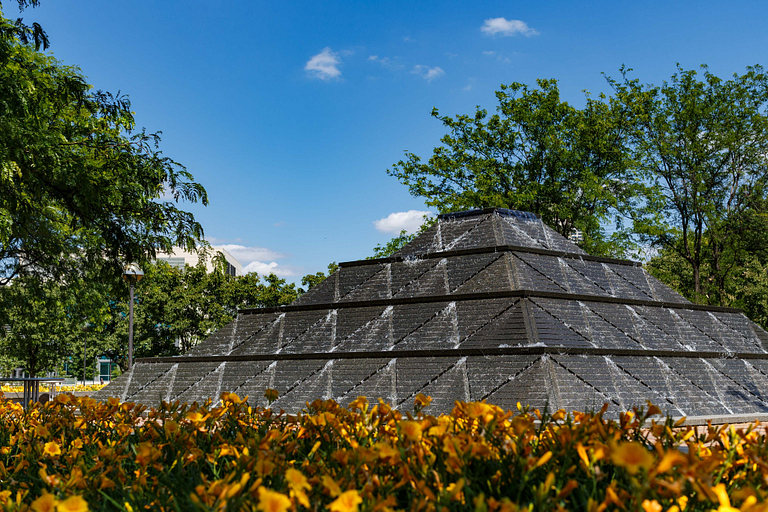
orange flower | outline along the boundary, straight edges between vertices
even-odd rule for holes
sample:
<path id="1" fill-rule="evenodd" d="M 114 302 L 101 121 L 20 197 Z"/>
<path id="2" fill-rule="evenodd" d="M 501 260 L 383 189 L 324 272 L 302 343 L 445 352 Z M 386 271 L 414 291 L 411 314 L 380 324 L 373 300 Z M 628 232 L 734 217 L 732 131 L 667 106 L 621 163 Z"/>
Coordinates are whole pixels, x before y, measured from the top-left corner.
<path id="1" fill-rule="evenodd" d="M 264 512 L 286 512 L 292 504 L 289 498 L 283 494 L 275 491 L 270 490 L 264 487 L 258 487 L 259 502 L 256 508 Z"/>
<path id="2" fill-rule="evenodd" d="M 31 509 L 36 512 L 54 512 L 57 502 L 53 494 L 44 491 L 42 495 L 31 503 Z"/>
<path id="3" fill-rule="evenodd" d="M 87 503 L 81 496 L 73 495 L 68 498 L 57 505 L 56 512 L 88 512 L 89 508 Z"/>
<path id="4" fill-rule="evenodd" d="M 59 446 L 55 441 L 45 443 L 43 453 L 48 456 L 51 457 L 57 456 L 61 454 L 61 450 Z"/>
<path id="5" fill-rule="evenodd" d="M 636 442 L 626 442 L 620 444 L 613 449 L 611 453 L 611 460 L 618 466 L 624 467 L 631 474 L 635 474 L 641 468 L 648 470 L 654 461 L 653 455 L 643 446 Z"/>
<path id="6" fill-rule="evenodd" d="M 332 512 L 358 512 L 358 505 L 363 501 L 357 490 L 350 490 L 343 493 L 335 500 L 326 506 Z"/>

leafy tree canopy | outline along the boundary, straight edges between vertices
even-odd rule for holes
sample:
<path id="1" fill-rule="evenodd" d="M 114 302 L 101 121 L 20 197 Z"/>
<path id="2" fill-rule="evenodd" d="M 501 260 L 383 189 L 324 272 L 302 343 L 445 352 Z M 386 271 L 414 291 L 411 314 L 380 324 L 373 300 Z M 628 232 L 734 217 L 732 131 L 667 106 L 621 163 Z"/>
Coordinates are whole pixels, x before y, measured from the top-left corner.
<path id="1" fill-rule="evenodd" d="M 410 152 L 387 172 L 409 187 L 412 195 L 425 198 L 427 205 L 437 208 L 441 213 L 484 207 L 502 207 L 533 212 L 541 215 L 545 222 L 566 237 L 576 229 L 583 232 L 583 248 L 593 254 L 620 255 L 630 248 L 629 236 L 620 229 L 610 236 L 605 232 L 605 223 L 615 222 L 619 228 L 626 212 L 635 207 L 634 198 L 643 185 L 634 175 L 626 143 L 631 127 L 622 104 L 587 96 L 585 108 L 579 109 L 561 100 L 556 80 L 537 80 L 538 89 L 517 83 L 501 87 L 496 94 L 499 103 L 496 114 L 489 116 L 487 111 L 478 107 L 474 115 L 441 116 L 436 108 L 431 114 L 443 123 L 448 131 L 427 162 Z"/>
<path id="2" fill-rule="evenodd" d="M 180 164 L 162 155 L 159 149 L 159 134 L 137 129 L 128 97 L 93 90 L 78 68 L 66 65 L 38 50 L 48 42 L 41 29 L 8 20 L 0 14 L 0 284 L 6 283 L 15 276 L 26 273 L 60 278 L 71 274 L 74 268 L 98 269 L 108 276 L 118 276 L 125 261 L 143 262 L 176 245 L 191 249 L 202 239 L 203 231 L 192 215 L 177 208 L 178 200 L 207 203 L 207 193 Z"/>
<path id="3" fill-rule="evenodd" d="M 291 303 L 300 295 L 300 289 L 273 274 L 263 277 L 251 272 L 244 276 L 231 276 L 226 273 L 224 259 L 216 258 L 213 272 L 208 272 L 203 261 L 196 266 L 172 267 L 162 260 L 146 266 L 144 278 L 136 285 L 135 298 L 135 357 L 148 357 L 179 354 L 185 352 L 234 319 L 238 309 L 261 307 L 273 307 Z M 115 302 L 112 320 L 112 338 L 105 338 L 104 354 L 122 363 L 126 356 L 128 326 L 127 322 L 128 302 L 126 296 Z"/>
<path id="4" fill-rule="evenodd" d="M 301 281 L 302 285 L 306 287 L 306 291 L 308 291 L 323 281 L 328 277 L 339 269 L 339 265 L 334 262 L 327 265 L 328 275 L 321 271 L 314 274 L 309 274 L 304 276 Z M 303 289 L 299 289 L 301 294 L 305 292 Z"/>
<path id="5" fill-rule="evenodd" d="M 6 359 L 4 363 L 4 371 L 21 365 L 29 375 L 35 376 L 48 371 L 60 370 L 63 362 L 63 355 L 72 353 L 77 331 L 84 324 L 81 309 L 75 299 L 76 294 L 69 293 L 69 288 L 51 280 L 42 282 L 26 275 L 15 280 L 12 286 L 8 286 L 4 291 L 4 296 L 0 336 L 0 350 Z"/>
<path id="6" fill-rule="evenodd" d="M 768 213 L 766 193 L 768 174 L 768 77 L 759 66 L 747 68 L 747 73 L 724 80 L 712 74 L 702 65 L 702 74 L 679 67 L 677 72 L 660 86 L 646 85 L 626 76 L 630 70 L 622 68 L 622 79 L 609 81 L 615 92 L 615 99 L 630 115 L 634 129 L 629 142 L 639 174 L 653 187 L 645 188 L 642 206 L 634 211 L 634 230 L 645 243 L 662 251 L 663 260 L 682 266 L 680 276 L 689 276 L 690 282 L 684 286 L 690 299 L 701 302 L 725 305 L 735 300 L 729 280 L 760 263 L 755 257 L 768 241 Z"/>

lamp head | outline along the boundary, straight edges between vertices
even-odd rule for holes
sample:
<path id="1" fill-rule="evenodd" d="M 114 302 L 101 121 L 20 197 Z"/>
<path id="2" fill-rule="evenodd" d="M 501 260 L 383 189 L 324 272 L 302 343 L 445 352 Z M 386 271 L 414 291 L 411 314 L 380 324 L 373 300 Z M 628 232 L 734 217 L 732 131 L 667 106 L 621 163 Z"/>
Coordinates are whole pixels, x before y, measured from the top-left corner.
<path id="1" fill-rule="evenodd" d="M 136 263 L 132 263 L 125 266 L 123 274 L 123 278 L 130 283 L 136 283 L 142 279 L 144 275 L 143 271 L 140 268 Z"/>

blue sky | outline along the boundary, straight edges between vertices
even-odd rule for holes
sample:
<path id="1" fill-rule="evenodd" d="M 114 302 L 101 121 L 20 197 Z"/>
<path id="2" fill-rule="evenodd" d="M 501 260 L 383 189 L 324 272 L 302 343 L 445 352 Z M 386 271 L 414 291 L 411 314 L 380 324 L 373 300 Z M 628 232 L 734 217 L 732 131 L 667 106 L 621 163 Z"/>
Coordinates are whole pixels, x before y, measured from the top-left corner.
<path id="1" fill-rule="evenodd" d="M 243 264 L 262 273 L 269 269 L 291 281 L 323 269 L 332 261 L 348 261 L 368 257 L 376 244 L 388 241 L 409 216 L 403 212 L 427 210 L 423 202 L 385 172 L 409 150 L 427 159 L 445 130 L 429 113 L 435 106 L 444 114 L 472 113 L 476 104 L 493 111 L 498 85 L 514 82 L 533 84 L 537 78 L 557 78 L 565 101 L 582 105 L 585 89 L 595 94 L 608 91 L 601 71 L 614 76 L 625 63 L 643 83 L 659 83 L 673 73 L 677 62 L 687 69 L 706 63 L 713 73 L 725 77 L 754 64 L 766 64 L 768 5 L 759 1 L 529 2 L 202 2 L 194 1 L 136 2 L 43 0 L 39 8 L 24 11 L 25 20 L 40 22 L 51 38 L 53 54 L 64 63 L 78 65 L 96 88 L 129 95 L 140 127 L 163 132 L 163 153 L 184 164 L 209 191 L 210 207 L 190 206 L 213 243 L 228 245 Z M 3 2 L 6 17 L 17 17 L 16 2 Z"/>

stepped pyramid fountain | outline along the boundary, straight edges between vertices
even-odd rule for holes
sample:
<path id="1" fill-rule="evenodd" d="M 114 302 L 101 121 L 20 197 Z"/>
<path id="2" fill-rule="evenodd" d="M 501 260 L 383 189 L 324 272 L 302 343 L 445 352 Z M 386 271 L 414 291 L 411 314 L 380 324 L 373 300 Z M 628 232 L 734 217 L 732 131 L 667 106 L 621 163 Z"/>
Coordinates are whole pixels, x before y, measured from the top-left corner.
<path id="1" fill-rule="evenodd" d="M 203 401 L 227 390 L 250 398 L 250 403 L 265 406 L 264 389 L 277 389 L 280 398 L 271 407 L 295 413 L 317 398 L 332 398 L 345 405 L 360 395 L 410 410 L 418 392 L 434 398 L 429 413 L 450 412 L 455 401 L 486 401 L 511 409 L 519 402 L 541 409 L 596 410 L 608 402 L 610 415 L 650 401 L 673 416 L 752 415 L 768 412 L 768 334 L 736 309 L 695 305 L 655 279 L 636 262 L 591 256 L 546 226 L 535 214 L 502 209 L 487 209 L 442 215 L 434 225 L 390 258 L 342 263 L 339 270 L 289 306 L 241 310 L 236 319 L 183 356 L 139 359 L 132 369 L 94 395 L 155 405 L 162 401 Z"/>

